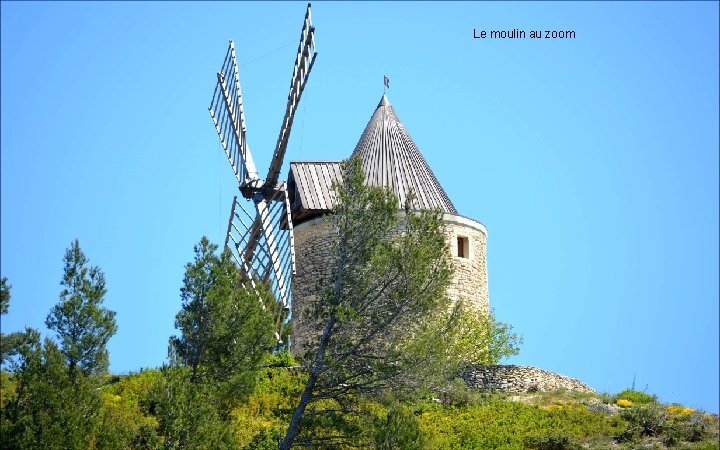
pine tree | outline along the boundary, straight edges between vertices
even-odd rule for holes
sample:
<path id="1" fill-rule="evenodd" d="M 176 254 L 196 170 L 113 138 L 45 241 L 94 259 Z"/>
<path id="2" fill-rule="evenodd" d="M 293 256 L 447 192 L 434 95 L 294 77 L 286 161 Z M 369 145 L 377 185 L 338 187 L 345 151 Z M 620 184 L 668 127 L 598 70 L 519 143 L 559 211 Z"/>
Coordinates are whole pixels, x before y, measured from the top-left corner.
<path id="1" fill-rule="evenodd" d="M 35 330 L 28 330 L 22 343 L 18 348 L 18 356 L 19 364 L 14 371 L 17 387 L 14 398 L 3 400 L 4 404 L 2 409 L 3 417 L 2 448 L 15 449 L 78 449 L 91 447 L 100 409 L 101 398 L 94 380 L 80 372 L 71 378 L 66 365 L 66 357 L 52 340 L 46 338 L 43 346 L 41 343 L 40 334 Z"/>
<path id="2" fill-rule="evenodd" d="M 194 261 L 187 264 L 181 292 L 182 308 L 176 317 L 175 327 L 181 331 L 181 335 L 172 337 L 170 343 L 176 355 L 192 372 L 192 379 L 207 378 L 220 381 L 225 381 L 241 373 L 254 370 L 263 358 L 275 344 L 269 292 L 262 284 L 257 284 L 267 299 L 267 308 L 241 286 L 243 281 L 229 251 L 216 255 L 217 246 L 204 237 L 194 248 L 195 256 Z"/>
<path id="3" fill-rule="evenodd" d="M 78 369 L 87 375 L 106 373 L 109 364 L 106 346 L 109 340 L 117 330 L 115 312 L 101 306 L 106 293 L 104 272 L 97 266 L 87 267 L 88 259 L 79 246 L 77 238 L 66 251 L 64 258 L 64 273 L 61 283 L 63 288 L 60 294 L 60 302 L 53 307 L 46 320 L 47 327 L 56 332 L 60 342 L 60 349 L 65 358 L 71 379 L 75 379 Z"/>
<path id="4" fill-rule="evenodd" d="M 114 313 L 101 306 L 106 291 L 104 275 L 98 267 L 87 267 L 88 262 L 76 239 L 66 251 L 64 273 L 59 303 L 53 307 L 45 323 L 55 331 L 60 339 L 60 345 L 48 337 L 42 342 L 39 330 L 28 328 L 24 331 L 2 336 L 2 354 L 5 366 L 9 371 L 14 389 L 4 390 L 0 403 L 0 448 L 25 449 L 126 448 L 132 435 L 102 409 L 101 376 L 106 370 L 108 358 L 105 346 L 116 329 Z M 10 287 L 4 278 L 2 285 L 3 310 L 10 299 Z"/>
<path id="5" fill-rule="evenodd" d="M 176 314 L 175 328 L 181 331 L 181 337 L 171 337 L 170 343 L 179 359 L 192 370 L 193 378 L 197 376 L 198 369 L 205 353 L 210 329 L 210 315 L 207 295 L 213 285 L 213 269 L 217 259 L 214 253 L 217 249 L 217 245 L 211 243 L 204 235 L 198 244 L 194 246 L 194 261 L 186 264 L 181 294 L 182 310 Z"/>
<path id="6" fill-rule="evenodd" d="M 12 286 L 8 284 L 8 279 L 4 276 L 0 281 L 0 315 L 8 312 L 10 297 L 10 290 Z"/>
<path id="7" fill-rule="evenodd" d="M 14 353 L 18 338 L 19 333 L 4 334 L 0 332 L 0 367 L 2 366 L 6 359 Z M 8 283 L 8 279 L 4 276 L 0 281 L 0 315 L 4 315 L 8 313 L 11 294 L 10 290 L 12 286 Z"/>
<path id="8" fill-rule="evenodd" d="M 227 419 L 231 410 L 254 385 L 256 370 L 275 345 L 273 321 L 270 308 L 262 305 L 255 296 L 247 292 L 242 285 L 244 281 L 228 250 L 217 256 L 217 246 L 204 237 L 194 247 L 194 261 L 187 263 L 181 291 L 182 309 L 177 313 L 175 324 L 181 335 L 170 337 L 169 363 L 162 368 L 163 379 L 154 393 L 158 413 L 159 431 L 165 438 L 165 448 L 234 448 L 232 440 L 232 427 Z M 263 284 L 257 284 L 270 303 L 271 298 Z"/>

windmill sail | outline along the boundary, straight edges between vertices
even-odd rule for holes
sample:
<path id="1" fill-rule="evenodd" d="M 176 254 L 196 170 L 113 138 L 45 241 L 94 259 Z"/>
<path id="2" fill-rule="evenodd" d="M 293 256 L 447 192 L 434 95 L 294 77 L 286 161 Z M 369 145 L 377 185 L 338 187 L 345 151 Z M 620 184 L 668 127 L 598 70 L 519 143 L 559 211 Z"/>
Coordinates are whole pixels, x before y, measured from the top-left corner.
<path id="1" fill-rule="evenodd" d="M 226 241 L 226 245 L 231 251 L 237 263 L 248 277 L 250 282 L 245 288 L 260 297 L 256 282 L 267 283 L 278 303 L 277 323 L 279 327 L 291 302 L 291 279 L 295 272 L 295 256 L 292 223 L 289 216 L 290 207 L 286 189 L 280 189 L 271 201 L 262 201 L 256 204 L 256 211 L 248 210 L 234 197 Z M 262 227 L 257 232 L 259 238 L 253 238 L 253 224 L 258 220 Z M 246 252 L 252 247 L 253 257 L 247 262 Z"/>
<path id="2" fill-rule="evenodd" d="M 214 124 L 224 150 L 238 182 L 242 184 L 248 180 L 253 180 L 258 178 L 256 167 L 248 148 L 245 135 L 246 129 L 239 75 L 235 53 L 234 43 L 230 41 L 224 62 L 220 71 L 217 75 L 218 80 L 209 109 Z"/>
<path id="3" fill-rule="evenodd" d="M 314 63 L 317 53 L 315 48 L 314 29 L 312 25 L 310 4 L 308 4 L 299 44 L 288 96 L 286 110 L 266 180 L 267 184 L 271 185 L 277 182 L 286 150 L 295 113 Z"/>

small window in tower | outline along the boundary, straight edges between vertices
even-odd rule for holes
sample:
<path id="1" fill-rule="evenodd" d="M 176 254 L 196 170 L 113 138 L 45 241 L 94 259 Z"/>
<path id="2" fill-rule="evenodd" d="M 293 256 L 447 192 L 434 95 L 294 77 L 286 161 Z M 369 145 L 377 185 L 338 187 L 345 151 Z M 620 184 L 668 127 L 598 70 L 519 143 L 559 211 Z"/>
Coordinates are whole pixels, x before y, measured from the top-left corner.
<path id="1" fill-rule="evenodd" d="M 469 258 L 469 238 L 462 236 L 457 236 L 457 256 L 463 258 Z"/>

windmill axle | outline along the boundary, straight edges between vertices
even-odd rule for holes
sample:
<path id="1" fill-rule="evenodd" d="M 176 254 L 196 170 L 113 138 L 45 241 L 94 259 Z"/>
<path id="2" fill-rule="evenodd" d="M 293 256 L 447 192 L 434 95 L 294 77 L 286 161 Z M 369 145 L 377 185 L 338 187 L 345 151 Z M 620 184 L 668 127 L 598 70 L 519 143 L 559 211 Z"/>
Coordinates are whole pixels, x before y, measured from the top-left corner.
<path id="1" fill-rule="evenodd" d="M 250 179 L 252 180 L 247 180 L 239 185 L 239 189 L 244 198 L 257 201 L 262 200 L 270 200 L 276 197 L 276 195 L 284 189 L 283 183 L 268 184 L 264 180 L 256 179 Z"/>

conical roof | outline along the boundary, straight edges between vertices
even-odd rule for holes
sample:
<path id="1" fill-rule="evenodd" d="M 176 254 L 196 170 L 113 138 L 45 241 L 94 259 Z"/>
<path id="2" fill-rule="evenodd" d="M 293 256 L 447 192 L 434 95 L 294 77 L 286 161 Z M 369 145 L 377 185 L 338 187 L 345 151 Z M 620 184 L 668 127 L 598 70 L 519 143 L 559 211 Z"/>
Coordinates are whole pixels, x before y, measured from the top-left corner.
<path id="1" fill-rule="evenodd" d="M 458 214 L 454 206 L 436 178 L 414 142 L 396 114 L 386 96 L 384 94 L 353 152 L 352 157 L 358 156 L 362 161 L 367 185 L 391 188 L 397 196 L 402 207 L 411 190 L 416 198 L 411 202 L 412 209 L 435 209 L 447 213 Z"/>

